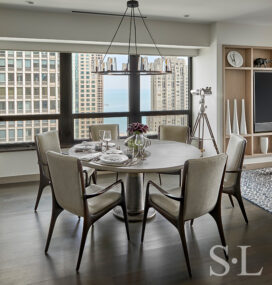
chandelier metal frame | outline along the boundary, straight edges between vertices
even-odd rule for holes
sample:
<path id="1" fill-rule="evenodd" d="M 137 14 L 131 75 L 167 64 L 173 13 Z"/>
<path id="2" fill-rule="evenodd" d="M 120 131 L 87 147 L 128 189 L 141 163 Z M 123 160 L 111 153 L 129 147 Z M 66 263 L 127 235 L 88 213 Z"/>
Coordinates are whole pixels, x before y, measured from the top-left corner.
<path id="1" fill-rule="evenodd" d="M 160 51 L 146 23 L 145 18 L 142 14 L 140 10 L 138 1 L 134 0 L 129 0 L 131 1 L 127 1 L 127 7 L 112 38 L 110 43 L 107 49 L 102 61 L 95 68 L 94 73 L 101 75 L 128 75 L 132 74 L 145 75 L 160 75 L 171 74 L 172 72 L 171 68 L 171 64 L 167 63 L 167 59 L 165 65 L 163 64 L 165 60 Z M 147 70 L 141 66 L 140 68 L 131 70 L 130 65 L 130 55 L 141 56 L 138 54 L 137 37 L 137 27 L 135 18 L 139 18 L 141 19 L 146 30 L 148 34 L 151 39 L 154 46 L 157 51 L 159 56 L 162 60 L 162 70 L 157 70 L 149 68 L 149 70 Z M 125 17 L 130 17 L 129 29 L 128 50 L 127 52 L 128 56 L 128 62 L 125 69 L 117 70 L 117 63 L 114 64 L 112 63 L 110 68 L 106 70 L 104 61 L 108 54 L 118 32 L 123 22 Z M 134 40 L 135 54 L 131 54 L 131 49 L 133 45 L 132 40 L 132 31 L 134 28 Z M 139 15 L 135 15 L 135 9 L 139 10 L 138 11 Z M 128 9 L 131 9 L 129 14 L 127 16 Z"/>

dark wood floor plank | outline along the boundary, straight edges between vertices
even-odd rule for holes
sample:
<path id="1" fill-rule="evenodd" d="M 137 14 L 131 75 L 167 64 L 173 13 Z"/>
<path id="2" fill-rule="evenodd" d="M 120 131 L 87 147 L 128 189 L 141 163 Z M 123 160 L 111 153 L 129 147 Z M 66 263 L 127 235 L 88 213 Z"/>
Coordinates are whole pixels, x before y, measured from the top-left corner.
<path id="1" fill-rule="evenodd" d="M 229 274 L 224 277 L 209 277 L 209 271 L 210 265 L 219 272 L 223 272 L 223 268 L 211 259 L 209 253 L 211 246 L 221 244 L 215 223 L 208 215 L 195 220 L 194 226 L 186 225 L 186 234 L 193 275 L 193 280 L 188 278 L 185 261 L 178 233 L 174 227 L 157 214 L 155 218 L 147 223 L 144 243 L 140 244 L 141 223 L 130 224 L 131 242 L 126 241 L 125 225 L 110 213 L 100 220 L 91 228 L 88 236 L 79 275 L 75 270 L 79 247 L 82 228 L 82 222 L 75 216 L 66 212 L 60 215 L 53 234 L 48 256 L 43 253 L 49 225 L 51 210 L 51 196 L 50 189 L 44 191 L 37 214 L 33 210 L 38 183 L 26 183 L 25 184 L 0 186 L 0 284 L 90 284 L 192 284 L 271 284 L 272 276 L 272 218 L 271 214 L 246 201 L 245 205 L 249 220 L 249 225 L 245 224 L 237 203 L 232 209 L 228 197 L 223 197 L 223 222 L 230 258 L 236 257 L 238 261 L 236 265 L 231 264 Z M 246 277 L 236 276 L 240 273 L 241 267 L 240 257 L 241 252 L 237 245 L 249 245 L 247 260 L 247 270 L 254 273 L 264 266 L 262 277 Z M 178 181 L 173 177 L 163 176 L 163 182 L 169 186 L 177 185 Z M 105 185 L 110 183 L 115 177 L 98 178 Z M 218 255 L 223 258 L 223 253 L 218 250 Z"/>

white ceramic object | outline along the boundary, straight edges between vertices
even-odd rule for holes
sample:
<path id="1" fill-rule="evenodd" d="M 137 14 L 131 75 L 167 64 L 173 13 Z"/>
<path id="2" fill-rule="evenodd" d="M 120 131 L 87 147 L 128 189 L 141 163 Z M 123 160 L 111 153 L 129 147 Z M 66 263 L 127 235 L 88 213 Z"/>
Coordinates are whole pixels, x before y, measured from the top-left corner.
<path id="1" fill-rule="evenodd" d="M 237 108 L 237 101 L 238 100 L 234 99 L 233 112 L 233 131 L 232 129 L 233 134 L 235 134 L 239 135 L 239 125 L 238 121 Z"/>
<path id="2" fill-rule="evenodd" d="M 114 149 L 110 149 L 106 151 L 106 154 L 122 154 L 123 153 L 122 150 Z"/>
<path id="3" fill-rule="evenodd" d="M 268 144 L 269 142 L 268 137 L 260 137 L 260 145 L 261 151 L 263 154 L 267 154 L 268 150 Z"/>
<path id="4" fill-rule="evenodd" d="M 100 157 L 101 162 L 106 163 L 107 165 L 107 163 L 112 165 L 113 164 L 121 164 L 127 161 L 128 159 L 129 158 L 125 155 L 115 154 L 105 154 Z"/>
<path id="5" fill-rule="evenodd" d="M 227 101 L 226 119 L 226 135 L 230 136 L 232 131 L 231 132 L 231 127 L 230 112 L 230 107 L 229 98 Z"/>
<path id="6" fill-rule="evenodd" d="M 245 112 L 245 101 L 246 100 L 242 99 L 241 115 L 240 128 L 240 133 L 243 135 L 247 135 L 246 117 Z"/>

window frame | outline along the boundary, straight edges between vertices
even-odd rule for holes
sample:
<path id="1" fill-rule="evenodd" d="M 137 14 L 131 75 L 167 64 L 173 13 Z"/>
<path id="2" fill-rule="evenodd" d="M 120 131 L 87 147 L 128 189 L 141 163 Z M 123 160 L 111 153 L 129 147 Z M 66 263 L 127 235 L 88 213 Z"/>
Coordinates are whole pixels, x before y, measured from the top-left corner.
<path id="1" fill-rule="evenodd" d="M 192 88 L 192 57 L 188 57 L 188 89 L 189 103 L 188 110 L 174 110 L 152 111 L 140 111 L 140 92 L 138 92 L 139 96 L 133 96 L 134 93 L 129 91 L 129 112 L 112 112 L 90 113 L 73 113 L 72 106 L 73 93 L 72 82 L 72 53 L 59 53 L 59 69 L 60 99 L 60 114 L 41 114 L 43 113 L 26 115 L 4 115 L 0 117 L 0 122 L 11 121 L 49 120 L 58 120 L 59 138 L 60 136 L 61 147 L 68 147 L 83 140 L 81 139 L 74 139 L 74 120 L 81 119 L 127 117 L 128 124 L 136 120 L 141 121 L 142 117 L 172 115 L 188 115 L 188 124 L 191 129 L 192 125 L 192 98 L 190 91 Z M 12 143 L 0 144 L 0 152 L 36 149 L 35 148 L 35 142 L 18 142 Z M 156 138 L 156 135 L 152 135 L 151 138 Z M 130 85 L 134 83 L 130 81 Z"/>

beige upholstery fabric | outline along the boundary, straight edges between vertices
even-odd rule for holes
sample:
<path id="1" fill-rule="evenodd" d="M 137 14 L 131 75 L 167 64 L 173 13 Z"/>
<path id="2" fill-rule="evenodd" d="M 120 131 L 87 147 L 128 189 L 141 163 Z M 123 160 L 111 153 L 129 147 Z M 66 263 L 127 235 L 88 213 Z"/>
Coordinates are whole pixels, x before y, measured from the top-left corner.
<path id="1" fill-rule="evenodd" d="M 174 141 L 178 142 L 187 143 L 188 137 L 189 128 L 187 126 L 183 126 L 165 125 L 160 125 L 159 128 L 159 136 L 160 140 L 165 140 Z"/>
<path id="2" fill-rule="evenodd" d="M 119 137 L 119 125 L 117 124 L 99 124 L 95 125 L 91 125 L 89 128 L 90 134 L 90 139 L 94 141 L 99 141 L 99 130 L 110 130 L 111 132 L 112 141 L 113 140 L 117 140 Z"/>
<path id="3" fill-rule="evenodd" d="M 234 135 L 233 133 L 230 138 L 226 153 L 227 153 L 228 157 L 228 159 L 226 169 L 227 171 L 231 171 L 238 170 L 240 166 L 241 162 L 243 158 L 243 149 L 245 141 L 245 139 L 238 135 Z M 227 188 L 233 187 L 236 183 L 236 179 L 237 181 L 238 174 L 234 173 L 226 173 L 225 176 L 224 183 L 224 187 L 229 187 Z"/>
<path id="4" fill-rule="evenodd" d="M 43 171 L 47 178 L 49 179 L 49 173 L 47 163 L 47 158 L 46 153 L 49 151 L 53 151 L 59 153 L 61 152 L 60 144 L 59 140 L 58 133 L 57 131 L 51 131 L 49 132 L 44 133 L 37 135 L 36 136 L 37 148 L 42 164 Z"/>
<path id="5" fill-rule="evenodd" d="M 82 191 L 81 180 L 79 175 L 78 164 L 78 160 L 77 158 L 64 155 L 55 152 L 49 151 L 47 154 L 47 158 L 53 187 L 55 196 L 58 203 L 62 208 L 67 210 L 76 215 L 80 216 L 84 216 L 84 209 L 82 195 L 83 195 Z"/>
<path id="6" fill-rule="evenodd" d="M 157 191 L 154 191 L 154 193 L 151 193 L 150 196 L 149 196 L 153 203 L 157 205 L 160 208 L 169 213 L 172 217 L 177 218 L 179 214 L 180 202 L 174 200 L 169 198 Z M 181 188 L 176 188 L 168 191 L 166 191 L 176 197 L 181 197 Z"/>
<path id="7" fill-rule="evenodd" d="M 93 198 L 87 199 L 89 211 L 92 214 L 96 214 L 100 212 L 104 209 L 110 206 L 114 203 L 118 201 L 121 197 L 120 191 L 118 192 L 113 190 L 115 190 L 120 189 L 116 187 L 111 190 L 105 193 Z M 93 184 L 86 188 L 86 194 L 91 194 L 95 192 L 102 191 L 103 187 L 96 185 Z"/>
<path id="8" fill-rule="evenodd" d="M 228 156 L 224 154 L 216 155 L 216 156 L 190 160 L 187 162 L 189 163 L 184 195 L 184 220 L 194 219 L 207 213 L 211 211 L 215 206 L 217 201 L 227 157 Z"/>

